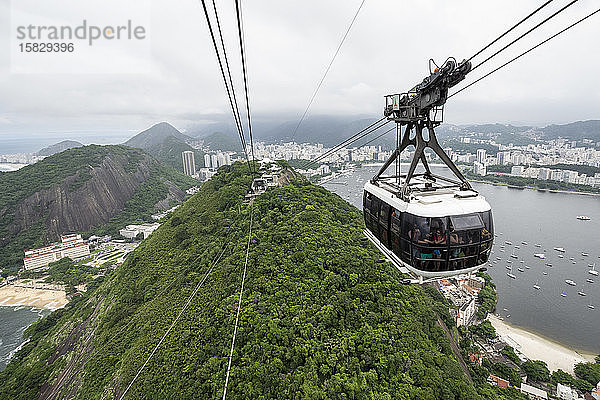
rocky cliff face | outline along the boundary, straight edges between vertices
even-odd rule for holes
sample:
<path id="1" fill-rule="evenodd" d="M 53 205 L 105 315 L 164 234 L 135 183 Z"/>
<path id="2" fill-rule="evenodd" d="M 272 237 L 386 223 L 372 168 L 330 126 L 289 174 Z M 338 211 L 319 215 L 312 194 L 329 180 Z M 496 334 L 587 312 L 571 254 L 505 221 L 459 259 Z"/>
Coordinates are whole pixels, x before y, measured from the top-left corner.
<path id="1" fill-rule="evenodd" d="M 66 232 L 82 232 L 109 221 L 111 217 L 120 212 L 142 182 L 148 179 L 151 174 L 151 165 L 156 162 L 147 155 L 141 160 L 135 172 L 129 173 L 124 169 L 127 164 L 127 158 L 122 155 L 108 155 L 98 167 L 88 166 L 91 177 L 78 188 L 72 191 L 73 186 L 84 172 L 80 172 L 67 178 L 62 184 L 34 193 L 19 204 L 16 210 L 12 232 L 15 234 L 34 225 L 38 220 L 43 219 L 47 228 L 47 240 L 54 240 Z"/>
<path id="2" fill-rule="evenodd" d="M 84 233 L 115 234 L 125 225 L 148 220 L 152 213 L 170 208 L 173 204 L 183 201 L 186 195 L 184 190 L 193 185 L 195 181 L 165 165 L 141 150 L 118 146 L 88 146 L 70 150 L 48 157 L 42 161 L 12 173 L 0 173 L 0 267 L 18 268 L 25 250 L 55 241 L 63 234 L 75 232 Z"/>

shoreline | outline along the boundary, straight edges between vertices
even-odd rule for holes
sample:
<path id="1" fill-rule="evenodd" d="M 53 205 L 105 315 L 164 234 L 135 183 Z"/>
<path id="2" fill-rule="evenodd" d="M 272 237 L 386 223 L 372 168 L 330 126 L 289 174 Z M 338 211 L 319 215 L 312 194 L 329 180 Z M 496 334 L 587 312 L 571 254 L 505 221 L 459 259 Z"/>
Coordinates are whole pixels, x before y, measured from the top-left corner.
<path id="1" fill-rule="evenodd" d="M 505 342 L 515 348 L 516 352 L 521 354 L 531 360 L 541 360 L 545 362 L 551 372 L 560 369 L 573 375 L 574 365 L 580 362 L 593 362 L 596 355 L 591 353 L 571 348 L 564 345 L 554 340 L 520 327 L 511 324 L 501 320 L 493 314 L 489 314 L 488 319 L 496 330 L 497 334 Z"/>
<path id="2" fill-rule="evenodd" d="M 64 290 L 48 289 L 38 289 L 19 286 L 7 285 L 0 288 L 0 306 L 22 306 L 31 307 L 53 311 L 60 308 L 63 308 L 69 301 Z"/>
<path id="3" fill-rule="evenodd" d="M 469 179 L 469 181 L 474 182 L 488 184 L 496 186 L 503 186 L 511 188 L 520 189 L 527 189 L 541 191 L 551 193 L 558 193 L 571 194 L 593 196 L 600 196 L 600 193 L 595 193 L 575 191 L 570 190 L 552 189 L 540 188 L 533 186 L 519 186 L 501 182 L 494 182 L 478 179 Z"/>

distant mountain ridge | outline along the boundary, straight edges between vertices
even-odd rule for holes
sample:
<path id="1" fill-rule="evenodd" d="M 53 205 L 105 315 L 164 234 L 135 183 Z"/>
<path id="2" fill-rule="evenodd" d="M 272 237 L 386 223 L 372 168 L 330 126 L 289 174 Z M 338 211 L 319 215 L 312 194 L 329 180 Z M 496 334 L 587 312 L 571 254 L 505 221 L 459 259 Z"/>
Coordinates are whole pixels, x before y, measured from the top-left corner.
<path id="1" fill-rule="evenodd" d="M 70 140 L 65 140 L 46 147 L 40 150 L 36 154 L 39 156 L 49 156 L 70 149 L 85 146 L 81 143 L 76 141 Z"/>
<path id="2" fill-rule="evenodd" d="M 587 120 L 585 121 L 579 121 L 571 123 L 559 125 L 549 125 L 542 129 L 546 137 L 552 139 L 559 137 L 569 138 L 576 140 L 580 140 L 585 138 L 600 141 L 600 120 Z"/>

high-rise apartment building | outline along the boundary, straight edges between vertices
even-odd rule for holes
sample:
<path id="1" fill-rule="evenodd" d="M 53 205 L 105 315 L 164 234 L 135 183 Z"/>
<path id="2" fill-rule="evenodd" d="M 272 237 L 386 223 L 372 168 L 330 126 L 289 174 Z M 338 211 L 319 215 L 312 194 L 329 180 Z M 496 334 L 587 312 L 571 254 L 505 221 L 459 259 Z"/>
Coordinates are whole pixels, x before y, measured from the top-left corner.
<path id="1" fill-rule="evenodd" d="M 184 151 L 183 153 L 182 151 L 183 167 L 183 171 L 186 175 L 193 176 L 195 175 L 196 169 L 195 167 L 194 152 L 190 151 Z"/>

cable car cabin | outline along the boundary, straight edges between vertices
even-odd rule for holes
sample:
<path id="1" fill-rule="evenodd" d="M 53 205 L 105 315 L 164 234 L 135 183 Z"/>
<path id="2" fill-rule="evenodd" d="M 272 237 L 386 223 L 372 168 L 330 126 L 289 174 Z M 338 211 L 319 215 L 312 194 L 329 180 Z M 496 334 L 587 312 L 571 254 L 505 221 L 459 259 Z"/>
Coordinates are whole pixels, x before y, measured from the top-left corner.
<path id="1" fill-rule="evenodd" d="M 427 278 L 446 277 L 474 271 L 487 262 L 493 242 L 493 223 L 491 207 L 483 196 L 472 190 L 461 190 L 457 188 L 440 188 L 429 191 L 422 191 L 412 195 L 408 202 L 399 198 L 391 191 L 385 189 L 386 181 L 368 182 L 364 188 L 363 206 L 365 223 L 371 240 L 379 247 L 384 247 L 389 251 L 384 251 L 400 270 L 403 264 L 411 272 L 417 276 Z"/>

